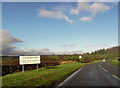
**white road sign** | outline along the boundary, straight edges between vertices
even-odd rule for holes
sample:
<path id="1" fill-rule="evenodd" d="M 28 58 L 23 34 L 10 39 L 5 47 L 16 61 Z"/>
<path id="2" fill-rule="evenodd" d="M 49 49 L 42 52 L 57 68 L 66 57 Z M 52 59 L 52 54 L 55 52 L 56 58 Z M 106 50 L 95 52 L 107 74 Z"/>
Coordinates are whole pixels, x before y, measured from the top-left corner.
<path id="1" fill-rule="evenodd" d="M 81 59 L 82 57 L 80 54 L 79 58 Z"/>
<path id="2" fill-rule="evenodd" d="M 20 65 L 27 64 L 39 64 L 40 62 L 40 56 L 19 56 L 19 59 Z"/>

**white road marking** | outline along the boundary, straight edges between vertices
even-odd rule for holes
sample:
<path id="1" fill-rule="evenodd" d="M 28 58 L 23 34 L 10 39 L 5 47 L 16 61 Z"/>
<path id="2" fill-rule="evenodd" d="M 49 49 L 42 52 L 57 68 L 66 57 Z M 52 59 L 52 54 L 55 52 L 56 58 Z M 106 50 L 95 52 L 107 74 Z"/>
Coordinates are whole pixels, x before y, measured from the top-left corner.
<path id="1" fill-rule="evenodd" d="M 114 77 L 119 80 L 120 80 L 120 78 L 115 75 L 111 75 Z M 102 68 L 100 64 L 99 63 L 99 67 L 103 69 L 104 71 L 108 72 L 106 69 Z M 110 65 L 109 62 L 108 65 Z"/>
<path id="2" fill-rule="evenodd" d="M 106 69 L 102 68 L 100 64 L 99 63 L 99 67 L 103 69 L 104 71 L 108 72 Z"/>
<path id="3" fill-rule="evenodd" d="M 114 66 L 113 65 L 108 62 L 109 67 L 110 66 Z"/>
<path id="4" fill-rule="evenodd" d="M 101 65 L 99 64 L 100 69 L 101 67 Z"/>
<path id="5" fill-rule="evenodd" d="M 111 64 L 108 63 L 108 65 L 112 66 L 111 65 Z"/>
<path id="6" fill-rule="evenodd" d="M 72 77 L 79 71 L 83 69 L 85 66 L 82 67 L 75 72 L 65 80 L 60 84 L 56 87 L 59 88 L 61 86 Z M 104 71 L 108 72 L 106 69 L 102 68 L 100 64 L 99 63 L 99 67 L 103 69 Z M 111 75 L 114 77 L 119 80 L 120 80 L 120 78 L 114 75 Z M 108 64 L 110 65 L 109 62 Z"/>
<path id="7" fill-rule="evenodd" d="M 60 86 L 61 86 L 72 77 L 79 71 L 83 69 L 85 66 L 82 67 L 75 72 L 65 80 L 64 79 L 64 83 L 63 81 L 61 84 L 59 84 L 57 88 Z"/>
<path id="8" fill-rule="evenodd" d="M 106 69 L 102 68 L 104 71 L 108 72 Z"/>
<path id="9" fill-rule="evenodd" d="M 120 78 L 114 75 L 113 75 L 116 79 L 120 80 Z"/>

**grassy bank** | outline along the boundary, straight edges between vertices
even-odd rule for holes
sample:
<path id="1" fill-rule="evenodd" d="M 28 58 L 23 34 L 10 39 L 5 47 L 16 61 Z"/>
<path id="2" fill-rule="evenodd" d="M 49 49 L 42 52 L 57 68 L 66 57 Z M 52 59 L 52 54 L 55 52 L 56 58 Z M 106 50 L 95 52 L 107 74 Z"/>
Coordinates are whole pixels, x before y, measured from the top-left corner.
<path id="1" fill-rule="evenodd" d="M 111 59 L 110 64 L 117 66 L 120 66 L 120 61 L 117 60 L 119 59 L 114 59 L 116 60 L 112 60 Z"/>
<path id="2" fill-rule="evenodd" d="M 49 87 L 54 85 L 55 84 L 60 82 L 65 78 L 81 67 L 87 64 L 85 63 L 67 63 L 69 64 L 64 64 L 56 66 L 44 68 L 40 68 L 38 72 L 36 70 L 26 71 L 23 73 L 24 72 L 19 72 L 14 74 L 10 74 L 2 77 L 2 80 L 3 86 L 44 86 Z M 94 61 L 97 62 L 99 61 Z"/>

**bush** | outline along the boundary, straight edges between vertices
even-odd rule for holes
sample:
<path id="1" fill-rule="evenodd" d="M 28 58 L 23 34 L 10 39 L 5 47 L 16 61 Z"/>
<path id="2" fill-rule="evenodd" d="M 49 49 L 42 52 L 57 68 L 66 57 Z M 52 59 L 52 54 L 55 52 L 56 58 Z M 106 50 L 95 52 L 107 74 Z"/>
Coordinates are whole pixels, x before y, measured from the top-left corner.
<path id="1" fill-rule="evenodd" d="M 94 61 L 94 56 L 90 55 L 84 55 L 82 59 L 81 60 L 82 63 L 86 63 Z"/>

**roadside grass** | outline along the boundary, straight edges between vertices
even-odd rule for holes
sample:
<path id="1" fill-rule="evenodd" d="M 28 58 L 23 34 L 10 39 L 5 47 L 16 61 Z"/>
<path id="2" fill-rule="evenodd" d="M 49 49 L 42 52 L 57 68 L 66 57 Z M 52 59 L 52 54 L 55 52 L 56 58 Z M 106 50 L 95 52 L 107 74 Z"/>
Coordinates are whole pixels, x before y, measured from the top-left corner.
<path id="1" fill-rule="evenodd" d="M 120 66 L 120 61 L 117 60 L 119 59 L 114 59 L 116 60 L 110 60 L 110 64 L 117 66 Z"/>
<path id="2" fill-rule="evenodd" d="M 81 67 L 87 64 L 91 64 L 89 63 L 66 63 L 68 64 L 64 64 L 56 66 L 48 67 L 44 68 L 40 68 L 39 71 L 35 70 L 28 70 L 24 72 L 20 72 L 12 74 L 9 74 L 2 77 L 2 84 L 3 88 L 5 86 L 39 86 L 50 87 L 63 81 L 63 80 L 74 72 Z M 94 63 L 99 62 L 99 60 L 97 61 L 91 62 Z"/>

